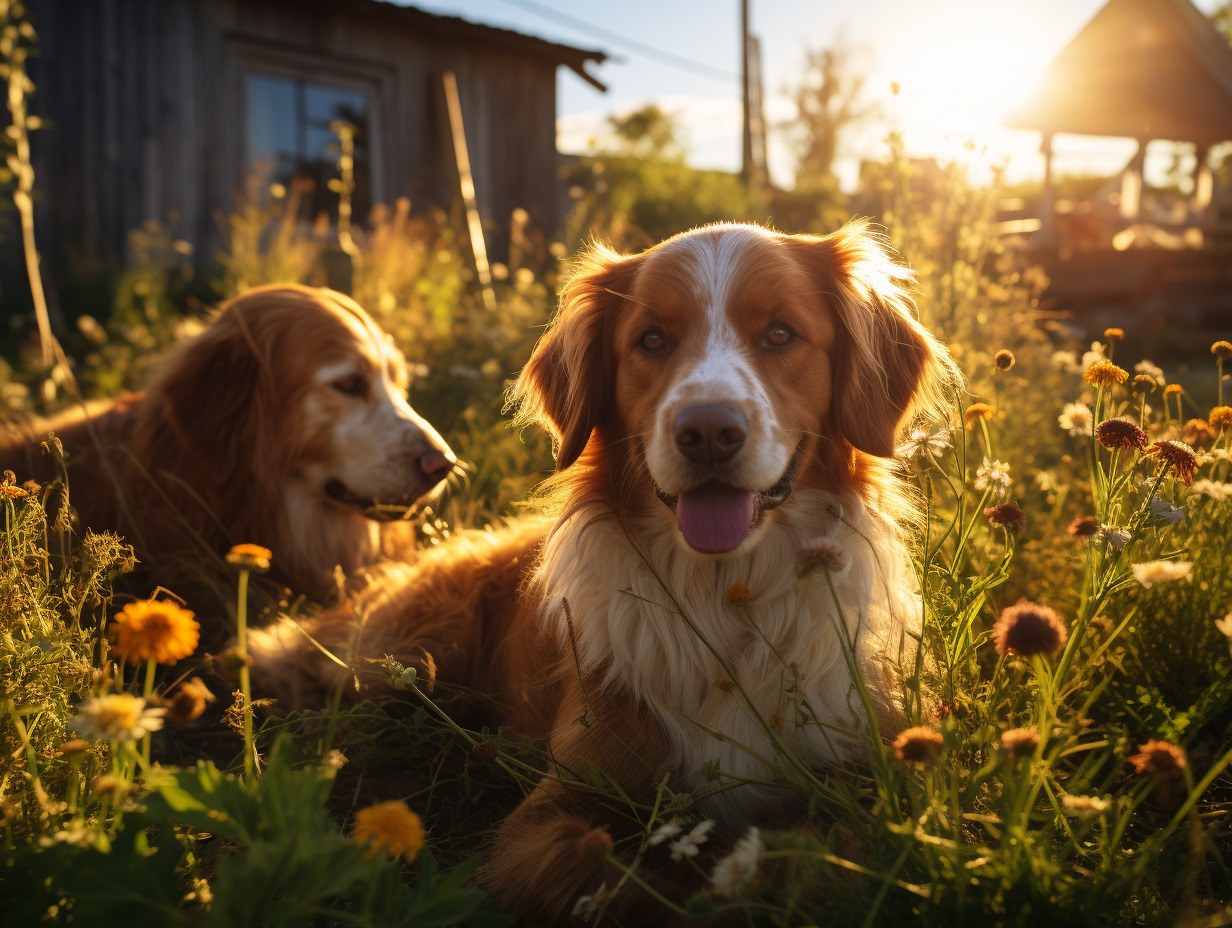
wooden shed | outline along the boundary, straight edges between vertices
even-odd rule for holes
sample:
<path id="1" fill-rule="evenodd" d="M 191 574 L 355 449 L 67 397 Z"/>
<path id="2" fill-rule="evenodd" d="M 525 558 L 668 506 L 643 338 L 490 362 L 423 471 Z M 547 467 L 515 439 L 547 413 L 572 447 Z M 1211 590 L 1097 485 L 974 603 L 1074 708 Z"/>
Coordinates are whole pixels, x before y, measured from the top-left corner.
<path id="1" fill-rule="evenodd" d="M 220 241 L 219 220 L 254 173 L 273 184 L 311 177 L 305 210 L 315 215 L 337 210 L 337 197 L 325 185 L 336 169 L 330 121 L 343 119 L 357 125 L 355 215 L 361 218 L 371 204 L 409 195 L 413 203 L 451 206 L 457 195 L 458 177 L 441 90 L 443 72 L 456 74 L 479 212 L 494 233 L 496 251 L 512 210 L 524 207 L 537 225 L 552 234 L 563 224 L 556 146 L 556 79 L 561 64 L 603 89 L 584 68 L 605 55 L 378 0 L 28 0 L 41 48 L 30 69 L 38 90 L 31 109 L 51 125 L 35 135 L 35 164 L 41 197 L 40 234 L 44 257 L 53 274 L 107 271 L 123 266 L 128 232 L 150 219 L 166 223 L 208 260 Z"/>

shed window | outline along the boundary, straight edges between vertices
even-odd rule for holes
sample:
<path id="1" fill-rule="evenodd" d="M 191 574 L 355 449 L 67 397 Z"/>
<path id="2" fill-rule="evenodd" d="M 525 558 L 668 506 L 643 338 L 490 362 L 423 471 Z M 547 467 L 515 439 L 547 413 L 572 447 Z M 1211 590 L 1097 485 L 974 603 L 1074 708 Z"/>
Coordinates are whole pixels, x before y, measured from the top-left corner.
<path id="1" fill-rule="evenodd" d="M 338 177 L 339 138 L 329 126 L 340 119 L 355 126 L 353 214 L 358 218 L 366 217 L 372 205 L 373 187 L 371 148 L 373 106 L 370 91 L 300 78 L 251 72 L 246 76 L 247 128 L 247 168 L 250 173 L 298 192 L 301 214 L 312 220 L 323 213 L 332 219 L 337 218 L 339 195 L 328 188 L 330 179 Z"/>

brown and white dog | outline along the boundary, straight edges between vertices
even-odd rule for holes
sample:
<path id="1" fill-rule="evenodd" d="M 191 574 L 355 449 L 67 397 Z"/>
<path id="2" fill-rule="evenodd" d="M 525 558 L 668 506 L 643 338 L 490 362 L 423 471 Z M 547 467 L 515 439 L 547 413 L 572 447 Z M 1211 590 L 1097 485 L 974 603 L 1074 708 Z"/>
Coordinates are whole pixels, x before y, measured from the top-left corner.
<path id="1" fill-rule="evenodd" d="M 682 789 L 704 791 L 698 771 L 708 763 L 738 780 L 771 780 L 785 750 L 807 765 L 859 758 L 868 726 L 849 667 L 858 666 L 879 715 L 895 716 L 899 664 L 913 654 L 922 610 L 900 530 L 914 508 L 887 465 L 899 426 L 913 409 L 940 410 L 954 369 L 944 349 L 917 324 L 901 282 L 910 275 L 866 226 L 854 224 L 829 237 L 788 236 L 749 225 L 714 225 L 679 235 L 639 255 L 621 256 L 596 246 L 580 259 L 561 294 L 560 309 L 514 388 L 523 421 L 545 425 L 558 440 L 557 472 L 547 491 L 558 506 L 555 522 L 523 521 L 498 533 L 465 533 L 412 564 L 392 567 L 361 601 L 318 618 L 307 631 L 355 663 L 364 679 L 378 684 L 377 660 L 385 654 L 503 699 L 507 722 L 546 739 L 555 767 L 502 825 L 483 875 L 497 900 L 526 915 L 554 922 L 601 880 L 591 855 L 579 853 L 579 840 L 604 819 L 591 793 L 569 789 L 560 773 L 595 766 L 631 795 L 646 797 L 667 771 Z M 283 626 L 260 636 L 255 646 L 259 677 L 285 698 L 304 700 L 307 687 L 329 688 L 342 675 L 292 628 Z M 704 811 L 730 828 L 747 823 L 776 790 L 746 783 L 702 800 Z"/>
<path id="2" fill-rule="evenodd" d="M 434 489 L 453 467 L 454 456 L 440 436 L 407 403 L 408 374 L 404 359 L 391 340 L 353 300 L 337 292 L 289 283 L 254 288 L 223 305 L 209 328 L 157 366 L 146 389 L 90 411 L 76 411 L 49 422 L 32 423 L 0 435 L 0 467 L 44 483 L 58 478 L 58 463 L 38 447 L 51 430 L 64 446 L 72 504 L 85 528 L 120 532 L 149 572 L 148 580 L 179 591 L 181 582 L 197 582 L 233 543 L 252 542 L 272 549 L 275 577 L 296 591 L 323 600 L 335 595 L 334 566 L 350 571 L 376 561 L 380 550 L 378 524 Z"/>

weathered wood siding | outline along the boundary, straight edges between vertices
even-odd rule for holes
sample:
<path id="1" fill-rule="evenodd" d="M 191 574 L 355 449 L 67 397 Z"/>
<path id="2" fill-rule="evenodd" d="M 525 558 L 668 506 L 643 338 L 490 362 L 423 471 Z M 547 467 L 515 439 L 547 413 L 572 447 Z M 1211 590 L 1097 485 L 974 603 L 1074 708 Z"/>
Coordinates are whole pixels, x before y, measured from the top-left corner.
<path id="1" fill-rule="evenodd" d="M 43 250 L 54 272 L 117 269 L 125 259 L 127 233 L 149 219 L 168 224 L 175 235 L 197 244 L 197 254 L 207 260 L 219 246 L 221 213 L 231 209 L 244 180 L 245 124 L 243 81 L 246 64 L 319 64 L 322 74 L 345 75 L 374 87 L 379 130 L 373 134 L 377 201 L 408 195 L 414 204 L 452 205 L 457 185 L 438 87 L 440 71 L 451 69 L 457 74 L 479 205 L 498 257 L 512 210 L 525 207 L 540 227 L 554 232 L 561 223 L 555 141 L 556 61 L 476 37 L 474 29 L 429 28 L 376 4 L 295 0 L 29 0 L 42 50 L 30 70 L 38 88 L 31 110 L 53 123 L 34 137 Z"/>

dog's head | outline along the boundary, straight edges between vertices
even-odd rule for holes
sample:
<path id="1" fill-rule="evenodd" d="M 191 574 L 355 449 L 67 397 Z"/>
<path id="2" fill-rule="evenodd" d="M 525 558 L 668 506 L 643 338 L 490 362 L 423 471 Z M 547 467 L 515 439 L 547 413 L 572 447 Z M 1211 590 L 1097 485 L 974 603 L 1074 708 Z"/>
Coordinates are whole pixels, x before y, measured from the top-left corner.
<path id="1" fill-rule="evenodd" d="M 605 495 L 624 494 L 622 506 L 645 504 L 651 493 L 672 510 L 684 541 L 699 553 L 720 554 L 753 545 L 797 485 L 843 490 L 858 481 L 869 457 L 891 457 L 898 427 L 911 408 L 934 392 L 935 373 L 949 366 L 944 350 L 917 323 L 901 283 L 909 276 L 879 237 L 857 222 L 828 237 L 782 235 L 752 225 L 716 225 L 681 234 L 637 256 L 619 256 L 597 245 L 582 257 L 562 291 L 559 313 L 539 343 L 515 390 L 524 420 L 543 423 L 558 440 L 557 471 L 586 466 L 598 454 L 617 470 Z"/>
<path id="2" fill-rule="evenodd" d="M 280 494 L 293 487 L 299 499 L 315 500 L 322 506 L 385 520 L 431 491 L 450 471 L 456 459 L 439 434 L 407 402 L 408 373 L 404 359 L 391 340 L 353 300 L 335 291 L 282 283 L 251 289 L 223 306 L 210 328 L 167 361 L 152 382 L 147 395 L 158 402 L 183 443 L 196 453 L 201 467 L 213 469 L 209 485 L 234 485 L 256 506 L 263 490 Z"/>

